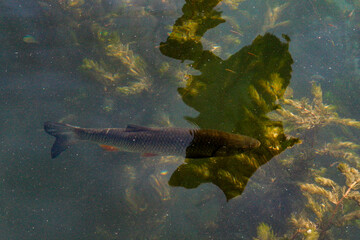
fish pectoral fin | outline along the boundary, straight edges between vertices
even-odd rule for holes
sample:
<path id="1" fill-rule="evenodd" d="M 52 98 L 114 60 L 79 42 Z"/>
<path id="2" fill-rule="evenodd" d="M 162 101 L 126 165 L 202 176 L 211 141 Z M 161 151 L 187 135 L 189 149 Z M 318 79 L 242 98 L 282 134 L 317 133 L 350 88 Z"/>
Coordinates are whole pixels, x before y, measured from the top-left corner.
<path id="1" fill-rule="evenodd" d="M 113 146 L 107 145 L 98 145 L 104 150 L 110 152 L 116 152 L 120 151 L 119 148 Z"/>
<path id="2" fill-rule="evenodd" d="M 144 153 L 140 156 L 145 157 L 153 157 L 158 155 L 159 154 L 149 153 Z"/>
<path id="3" fill-rule="evenodd" d="M 128 126 L 127 124 L 126 131 L 127 132 L 134 132 L 145 131 L 149 131 L 153 130 L 152 128 L 141 126 L 130 124 Z"/>

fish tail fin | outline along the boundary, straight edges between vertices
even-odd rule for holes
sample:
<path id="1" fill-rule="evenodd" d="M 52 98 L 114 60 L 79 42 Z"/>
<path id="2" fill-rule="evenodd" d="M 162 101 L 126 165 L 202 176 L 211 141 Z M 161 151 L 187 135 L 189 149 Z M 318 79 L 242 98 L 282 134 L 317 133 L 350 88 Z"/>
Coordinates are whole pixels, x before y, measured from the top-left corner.
<path id="1" fill-rule="evenodd" d="M 79 141 L 79 139 L 75 131 L 75 127 L 67 124 L 52 122 L 49 121 L 44 123 L 44 129 L 48 134 L 53 136 L 57 138 L 56 139 L 51 149 L 51 158 L 55 158 L 59 155 L 64 151 L 71 147 L 71 146 Z"/>

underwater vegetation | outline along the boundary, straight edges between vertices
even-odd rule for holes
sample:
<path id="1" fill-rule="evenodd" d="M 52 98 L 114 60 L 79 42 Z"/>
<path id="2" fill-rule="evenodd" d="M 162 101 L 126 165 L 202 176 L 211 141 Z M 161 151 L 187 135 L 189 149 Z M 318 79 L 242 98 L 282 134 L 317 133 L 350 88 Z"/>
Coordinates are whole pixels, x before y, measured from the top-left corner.
<path id="1" fill-rule="evenodd" d="M 104 51 L 107 57 L 97 61 L 86 58 L 83 61 L 81 68 L 103 85 L 105 90 L 113 93 L 114 94 L 131 95 L 140 93 L 149 90 L 151 86 L 151 81 L 148 74 L 145 69 L 145 62 L 129 48 L 129 44 L 123 44 L 120 40 L 118 35 L 104 32 L 98 30 L 99 39 L 104 45 Z"/>
<path id="2" fill-rule="evenodd" d="M 332 237 L 331 229 L 335 227 L 342 227 L 350 224 L 360 218 L 360 209 L 358 208 L 360 204 L 360 192 L 356 190 L 360 189 L 360 174 L 358 170 L 345 163 L 340 163 L 337 168 L 346 178 L 345 186 L 342 186 L 330 179 L 319 176 L 314 177 L 317 184 L 310 184 L 308 183 L 300 184 L 300 188 L 308 202 L 306 206 L 310 213 L 300 213 L 299 216 L 293 216 L 290 220 L 291 224 L 296 228 L 296 233 L 302 234 L 302 233 L 308 237 L 311 236 L 318 239 L 331 239 Z"/>
<path id="3" fill-rule="evenodd" d="M 317 83 L 312 82 L 313 101 L 306 98 L 299 100 L 291 99 L 291 93 L 281 100 L 283 108 L 277 110 L 271 114 L 271 118 L 283 120 L 286 127 L 285 132 L 297 134 L 304 142 L 293 149 L 293 153 L 278 160 L 285 166 L 290 167 L 297 172 L 296 181 L 292 184 L 297 184 L 306 200 L 303 210 L 292 213 L 289 219 L 289 231 L 282 237 L 277 237 L 269 225 L 263 223 L 258 226 L 258 235 L 256 239 L 338 239 L 343 228 L 350 225 L 358 226 L 356 220 L 360 218 L 360 191 L 360 177 L 359 168 L 360 158 L 357 153 L 359 145 L 353 142 L 336 139 L 332 142 L 324 144 L 320 139 L 321 132 L 328 126 L 339 128 L 346 131 L 343 126 L 359 128 L 360 122 L 353 119 L 340 118 L 333 107 L 323 103 L 321 86 Z M 331 177 L 333 172 L 332 166 L 337 166 L 337 169 L 341 172 L 345 179 Z M 330 165 L 327 169 L 323 164 Z M 312 177 L 313 183 L 308 182 Z M 287 181 L 291 180 L 290 175 Z"/>
<path id="4" fill-rule="evenodd" d="M 291 99 L 292 98 L 291 89 L 289 95 L 279 101 L 284 107 L 278 109 L 274 112 L 270 114 L 277 119 L 286 122 L 287 125 L 286 130 L 288 132 L 292 132 L 301 130 L 312 131 L 316 131 L 320 128 L 324 127 L 331 124 L 338 124 L 346 126 L 350 126 L 360 128 L 360 123 L 354 119 L 342 118 L 339 117 L 335 110 L 335 107 L 330 105 L 325 105 L 323 102 L 323 93 L 320 84 L 312 82 L 311 92 L 313 96 L 313 100 L 311 101 L 306 98 L 301 99 L 300 101 Z"/>
<path id="5" fill-rule="evenodd" d="M 282 237 L 277 237 L 269 225 L 262 223 L 258 226 L 258 231 L 256 240 L 294 239 L 339 239 L 334 236 L 336 232 L 336 228 L 340 229 L 351 224 L 358 226 L 356 220 L 360 219 L 360 191 L 360 174 L 358 170 L 345 163 L 340 163 L 338 166 L 339 171 L 345 176 L 346 180 L 345 186 L 341 186 L 331 179 L 318 176 L 315 177 L 316 184 L 312 184 L 306 183 L 300 184 L 300 188 L 307 201 L 306 208 L 299 213 L 293 214 L 289 220 L 289 224 L 293 230 L 289 230 L 289 232 Z"/>
<path id="6" fill-rule="evenodd" d="M 78 46 L 90 46 L 94 48 L 91 54 L 87 53 L 88 57 L 85 57 L 80 67 L 89 79 L 93 79 L 103 86 L 104 91 L 112 95 L 133 95 L 150 90 L 151 84 L 150 74 L 146 71 L 146 65 L 143 59 L 131 49 L 130 43 L 124 43 L 125 39 L 120 39 L 120 34 L 113 28 L 114 20 L 118 18 L 124 7 L 120 6 L 111 10 L 111 3 L 107 1 L 92 1 L 76 0 L 72 1 L 52 0 L 38 2 L 43 8 L 45 13 L 51 16 L 53 15 L 64 20 L 63 28 L 67 28 L 66 31 L 70 32 L 71 39 L 72 43 Z"/>
<path id="7" fill-rule="evenodd" d="M 302 157 L 311 158 L 317 156 L 326 156 L 339 157 L 347 160 L 358 166 L 358 160 L 360 160 L 354 150 L 358 149 L 358 145 L 350 141 L 343 141 L 338 137 L 332 142 L 320 143 L 319 136 L 321 132 L 328 127 L 339 128 L 349 136 L 349 131 L 344 127 L 347 126 L 360 129 L 360 122 L 354 119 L 340 117 L 336 111 L 335 106 L 323 104 L 323 94 L 320 84 L 312 81 L 312 91 L 313 99 L 303 98 L 300 100 L 296 100 L 292 99 L 292 90 L 290 89 L 285 98 L 280 101 L 283 107 L 269 114 L 270 118 L 283 121 L 285 125 L 285 133 L 294 134 L 304 141 L 303 142 L 302 146 L 299 146 Z M 289 157 L 282 160 L 284 165 L 291 165 L 294 159 L 293 157 Z M 350 133 L 350 137 L 353 137 Z"/>
<path id="8" fill-rule="evenodd" d="M 224 0 L 220 2 L 224 4 L 227 6 L 231 9 L 233 10 L 237 10 L 239 6 L 240 3 L 246 1 L 244 0 Z"/>
<path id="9" fill-rule="evenodd" d="M 265 17 L 264 23 L 262 29 L 263 32 L 266 32 L 272 29 L 283 26 L 289 25 L 290 21 L 291 20 L 287 20 L 279 22 L 278 21 L 278 20 L 283 11 L 290 5 L 290 2 L 284 3 L 278 6 L 276 6 L 272 7 L 270 4 L 271 1 L 264 1 L 266 2 L 267 10 Z"/>

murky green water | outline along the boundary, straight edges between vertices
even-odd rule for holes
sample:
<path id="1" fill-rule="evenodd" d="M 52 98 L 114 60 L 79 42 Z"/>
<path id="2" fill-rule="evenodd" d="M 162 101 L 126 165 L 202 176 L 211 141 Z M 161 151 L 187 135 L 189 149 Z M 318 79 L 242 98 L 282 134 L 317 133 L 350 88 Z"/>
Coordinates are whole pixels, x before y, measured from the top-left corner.
<path id="1" fill-rule="evenodd" d="M 356 0 L 305 0 L 301 1 L 239 0 L 174 1 L 82 0 L 2 0 L 0 4 L 1 86 L 2 146 L 0 161 L 0 239 L 283 239 L 356 239 L 360 231 L 360 160 L 359 151 L 360 115 L 358 110 L 360 87 L 360 2 Z M 183 127 L 213 129 L 250 136 L 262 142 L 260 147 L 234 156 L 193 159 L 171 156 L 141 156 L 137 153 L 107 152 L 92 143 L 83 143 L 73 146 L 56 159 L 51 159 L 50 150 L 54 139 L 43 131 L 44 121 L 62 122 L 84 127 L 100 128 L 113 127 L 123 128 L 130 124 L 154 127 Z"/>

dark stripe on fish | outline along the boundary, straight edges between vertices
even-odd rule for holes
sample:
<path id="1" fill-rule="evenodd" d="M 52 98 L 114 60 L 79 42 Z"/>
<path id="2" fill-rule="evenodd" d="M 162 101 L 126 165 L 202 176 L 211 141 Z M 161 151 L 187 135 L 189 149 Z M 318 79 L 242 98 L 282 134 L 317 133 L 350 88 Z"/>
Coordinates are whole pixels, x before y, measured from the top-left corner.
<path id="1" fill-rule="evenodd" d="M 177 155 L 189 158 L 201 158 L 217 156 L 228 156 L 238 154 L 250 149 L 256 148 L 260 146 L 260 142 L 253 138 L 237 134 L 228 133 L 216 130 L 206 129 L 167 128 L 151 128 L 133 125 L 128 125 L 127 128 L 103 128 L 99 129 L 93 128 L 82 128 L 60 123 L 50 122 L 45 122 L 44 127 L 45 131 L 56 138 L 51 150 L 51 156 L 54 158 L 74 144 L 80 141 L 88 141 L 100 144 L 115 146 L 121 151 L 131 152 L 150 153 L 164 155 Z"/>

